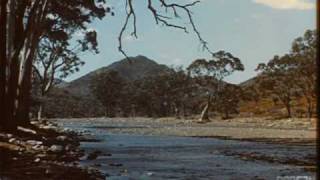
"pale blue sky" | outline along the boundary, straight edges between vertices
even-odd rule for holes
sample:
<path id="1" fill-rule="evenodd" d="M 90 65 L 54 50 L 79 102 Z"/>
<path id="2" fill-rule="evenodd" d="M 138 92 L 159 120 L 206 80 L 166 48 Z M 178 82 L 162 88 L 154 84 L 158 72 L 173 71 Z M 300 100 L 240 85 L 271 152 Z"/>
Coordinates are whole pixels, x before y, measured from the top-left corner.
<path id="1" fill-rule="evenodd" d="M 212 51 L 225 50 L 240 58 L 245 66 L 246 70 L 228 77 L 227 81 L 234 83 L 239 83 L 248 79 L 256 75 L 254 70 L 258 63 L 265 62 L 272 58 L 275 54 L 283 54 L 289 51 L 293 39 L 303 34 L 306 29 L 314 29 L 316 26 L 316 19 L 315 0 L 205 0 L 201 0 L 203 1 L 192 8 L 195 22 L 204 39 L 208 42 Z M 138 40 L 129 36 L 130 30 L 124 37 L 124 48 L 129 56 L 135 56 L 140 54 L 148 57 L 156 61 L 161 64 L 172 65 L 182 65 L 186 67 L 194 60 L 198 58 L 210 58 L 209 54 L 201 50 L 199 42 L 193 33 L 186 34 L 182 31 L 155 25 L 153 17 L 145 7 L 146 0 L 134 0 L 134 4 L 136 8 L 137 16 Z M 125 12 L 120 0 L 109 0 L 109 4 L 115 7 L 115 17 L 108 16 L 101 21 L 97 21 L 89 26 L 97 30 L 100 54 L 96 55 L 87 54 L 83 58 L 86 63 L 79 72 L 70 76 L 65 80 L 70 81 L 98 68 L 108 65 L 125 57 L 117 49 L 118 45 L 117 38 L 121 28 L 125 19 Z M 188 22 L 187 19 L 182 19 L 176 22 L 184 24 Z M 176 0 L 182 2 L 189 2 L 192 0 Z"/>

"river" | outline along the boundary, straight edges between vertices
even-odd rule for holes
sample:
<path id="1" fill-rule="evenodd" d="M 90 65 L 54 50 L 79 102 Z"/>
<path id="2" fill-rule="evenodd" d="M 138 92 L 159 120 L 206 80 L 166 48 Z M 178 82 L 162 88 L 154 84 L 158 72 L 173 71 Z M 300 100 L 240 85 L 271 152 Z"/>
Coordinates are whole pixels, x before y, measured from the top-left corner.
<path id="1" fill-rule="evenodd" d="M 82 159 L 81 164 L 88 166 L 94 167 L 105 173 L 108 179 L 175 179 L 235 179 L 239 180 L 244 179 L 279 179 L 291 176 L 302 176 L 314 178 L 315 172 L 307 169 L 308 165 L 315 163 L 315 154 L 316 150 L 314 145 L 296 145 L 274 144 L 259 142 L 240 141 L 211 138 L 182 137 L 168 136 L 155 136 L 112 133 L 101 125 L 92 123 L 83 124 L 71 123 L 64 121 L 62 126 L 78 131 L 82 132 L 99 141 L 89 141 L 81 142 L 81 148 L 88 154 L 98 150 L 102 153 L 94 160 Z M 126 126 L 122 128 L 131 128 Z"/>

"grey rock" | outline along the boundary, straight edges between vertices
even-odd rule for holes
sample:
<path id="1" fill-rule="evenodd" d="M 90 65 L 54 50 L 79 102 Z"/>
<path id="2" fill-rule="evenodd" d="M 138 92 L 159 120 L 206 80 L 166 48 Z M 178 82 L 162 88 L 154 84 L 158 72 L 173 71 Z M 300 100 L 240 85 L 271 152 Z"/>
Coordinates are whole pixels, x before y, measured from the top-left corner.
<path id="1" fill-rule="evenodd" d="M 16 139 L 15 138 L 11 138 L 7 141 L 10 143 L 12 143 L 16 141 Z"/>
<path id="2" fill-rule="evenodd" d="M 41 141 L 31 140 L 27 140 L 26 142 L 31 145 L 41 145 L 44 143 Z"/>
<path id="3" fill-rule="evenodd" d="M 53 145 L 49 147 L 51 148 L 47 149 L 52 152 L 59 152 L 63 151 L 64 147 L 63 149 L 63 146 L 59 145 Z"/>

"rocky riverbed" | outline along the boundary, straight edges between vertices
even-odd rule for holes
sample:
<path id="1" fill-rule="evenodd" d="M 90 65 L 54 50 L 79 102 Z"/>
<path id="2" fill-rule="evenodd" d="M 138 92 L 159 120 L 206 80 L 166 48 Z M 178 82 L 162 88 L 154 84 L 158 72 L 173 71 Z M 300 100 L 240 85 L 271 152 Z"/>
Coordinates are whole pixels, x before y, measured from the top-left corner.
<path id="1" fill-rule="evenodd" d="M 0 179 L 16 180 L 53 179 L 67 179 L 65 180 L 74 179 L 104 179 L 104 177 L 97 171 L 91 168 L 84 169 L 79 163 L 79 158 L 85 155 L 84 152 L 79 149 L 79 138 L 80 134 L 74 132 L 67 129 L 57 127 L 55 124 L 45 121 L 39 122 L 33 121 L 31 126 L 27 128 L 22 127 L 18 127 L 18 131 L 13 134 L 0 132 Z"/>

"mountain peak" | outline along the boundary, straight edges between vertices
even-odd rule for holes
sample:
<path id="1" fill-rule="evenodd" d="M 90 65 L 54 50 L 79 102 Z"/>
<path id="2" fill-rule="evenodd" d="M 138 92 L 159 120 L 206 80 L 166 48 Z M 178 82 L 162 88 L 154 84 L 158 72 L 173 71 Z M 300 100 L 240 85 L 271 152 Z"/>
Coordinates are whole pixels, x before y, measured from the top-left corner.
<path id="1" fill-rule="evenodd" d="M 145 56 L 141 55 L 138 55 L 134 58 L 137 59 L 142 59 L 151 60 Z"/>
<path id="2" fill-rule="evenodd" d="M 142 55 L 139 55 L 135 57 L 130 57 L 130 60 L 126 59 L 126 58 L 119 61 L 113 63 L 108 66 L 100 68 L 85 75 L 71 82 L 67 85 L 66 89 L 69 89 L 69 92 L 74 92 L 75 94 L 87 96 L 91 93 L 89 88 L 91 80 L 95 76 L 101 73 L 111 71 L 117 71 L 121 77 L 128 81 L 132 81 L 146 77 L 168 72 L 169 72 L 169 68 L 167 66 L 158 64 L 156 61 L 152 60 L 147 57 Z"/>
<path id="3" fill-rule="evenodd" d="M 129 57 L 129 61 L 128 59 L 124 59 L 120 61 L 117 62 L 119 63 L 123 63 L 121 62 L 130 63 L 128 64 L 133 63 L 141 63 L 154 64 L 158 64 L 158 63 L 151 59 L 145 56 L 141 55 L 138 55 L 134 57 Z"/>

